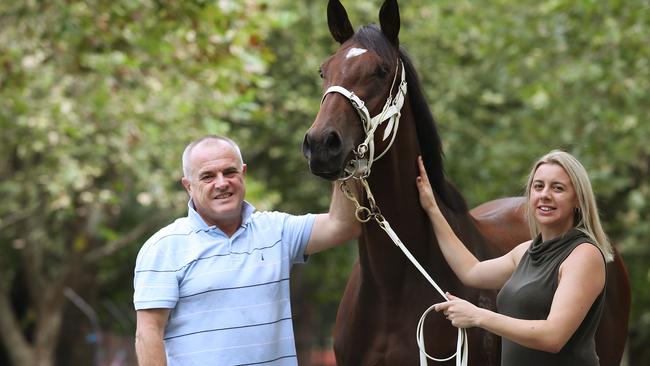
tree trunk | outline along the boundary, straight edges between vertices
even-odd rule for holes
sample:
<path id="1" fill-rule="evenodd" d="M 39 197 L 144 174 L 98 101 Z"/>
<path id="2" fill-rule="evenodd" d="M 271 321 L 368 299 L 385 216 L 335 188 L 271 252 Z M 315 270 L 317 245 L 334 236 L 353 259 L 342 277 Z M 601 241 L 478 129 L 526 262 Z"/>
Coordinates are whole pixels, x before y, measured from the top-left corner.
<path id="1" fill-rule="evenodd" d="M 34 365 L 34 353 L 23 333 L 18 321 L 15 316 L 4 279 L 0 278 L 0 333 L 3 335 L 0 338 L 2 341 L 8 357 L 12 365 Z"/>
<path id="2" fill-rule="evenodd" d="M 35 363 L 32 365 L 41 366 L 52 366 L 54 363 L 54 359 L 59 333 L 61 328 L 63 309 L 63 296 L 55 293 L 56 299 L 48 303 L 42 304 L 43 308 L 40 315 L 36 332 L 36 338 L 34 351 L 35 355 Z"/>

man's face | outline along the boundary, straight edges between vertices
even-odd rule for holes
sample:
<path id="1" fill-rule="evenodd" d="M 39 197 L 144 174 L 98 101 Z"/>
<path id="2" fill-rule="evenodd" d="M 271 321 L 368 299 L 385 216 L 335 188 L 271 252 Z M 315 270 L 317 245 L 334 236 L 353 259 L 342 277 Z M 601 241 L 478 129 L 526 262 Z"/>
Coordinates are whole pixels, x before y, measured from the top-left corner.
<path id="1" fill-rule="evenodd" d="M 246 164 L 241 165 L 239 157 L 232 146 L 225 141 L 215 140 L 205 140 L 193 148 L 189 157 L 189 163 L 190 177 L 184 177 L 182 181 L 192 200 L 197 211 L 206 223 L 211 226 L 216 225 L 221 228 L 234 226 L 238 226 L 241 222 L 242 205 L 245 193 L 244 175 L 246 171 Z"/>

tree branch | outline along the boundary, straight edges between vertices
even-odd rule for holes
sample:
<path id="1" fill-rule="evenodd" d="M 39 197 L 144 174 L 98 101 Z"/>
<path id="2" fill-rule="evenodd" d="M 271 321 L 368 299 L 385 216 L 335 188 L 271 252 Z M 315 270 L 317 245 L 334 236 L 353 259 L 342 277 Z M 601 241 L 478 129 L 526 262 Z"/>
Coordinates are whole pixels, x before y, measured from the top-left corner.
<path id="1" fill-rule="evenodd" d="M 24 208 L 15 214 L 5 218 L 0 219 L 0 231 L 17 223 L 32 216 L 34 212 L 39 206 L 35 204 L 31 206 Z"/>
<path id="2" fill-rule="evenodd" d="M 83 261 L 86 263 L 92 263 L 97 261 L 112 254 L 142 237 L 143 235 L 159 226 L 163 220 L 167 218 L 168 215 L 166 211 L 160 211 L 148 220 L 135 227 L 131 231 L 117 239 L 110 241 L 105 245 L 89 252 L 84 256 Z"/>
<path id="3" fill-rule="evenodd" d="M 24 248 L 19 251 L 22 258 L 22 271 L 25 276 L 25 286 L 31 299 L 34 303 L 38 303 L 43 295 L 43 290 L 46 285 L 47 281 L 43 276 L 42 269 L 43 258 L 42 245 L 35 243 L 39 240 L 34 240 L 28 239 Z"/>

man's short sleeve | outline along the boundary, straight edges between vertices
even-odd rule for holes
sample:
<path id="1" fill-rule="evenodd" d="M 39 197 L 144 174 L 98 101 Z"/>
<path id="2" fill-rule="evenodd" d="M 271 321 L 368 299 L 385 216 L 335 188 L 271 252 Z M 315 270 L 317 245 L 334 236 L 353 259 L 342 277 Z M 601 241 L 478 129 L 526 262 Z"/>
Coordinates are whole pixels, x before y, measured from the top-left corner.
<path id="1" fill-rule="evenodd" d="M 138 255 L 136 262 L 134 277 L 134 305 L 136 310 L 144 309 L 163 308 L 174 308 L 179 298 L 179 284 L 177 275 L 180 269 L 174 258 L 174 253 L 169 251 L 170 247 L 169 242 L 163 239 L 155 242 L 149 241 L 143 246 Z"/>
<path id="2" fill-rule="evenodd" d="M 307 214 L 298 216 L 288 215 L 284 222 L 282 238 L 283 238 L 283 242 L 291 244 L 291 250 L 290 254 L 292 259 L 292 263 L 305 263 L 308 257 L 304 253 L 310 238 L 314 222 L 316 216 L 313 214 Z"/>

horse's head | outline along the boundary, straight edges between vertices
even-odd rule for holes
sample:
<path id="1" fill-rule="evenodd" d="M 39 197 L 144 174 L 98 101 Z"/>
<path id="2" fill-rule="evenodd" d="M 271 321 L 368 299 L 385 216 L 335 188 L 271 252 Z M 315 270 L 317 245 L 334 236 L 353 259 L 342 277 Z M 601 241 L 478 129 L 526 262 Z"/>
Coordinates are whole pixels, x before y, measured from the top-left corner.
<path id="1" fill-rule="evenodd" d="M 332 181 L 350 172 L 349 166 L 357 164 L 358 146 L 364 142 L 370 121 L 364 121 L 364 116 L 371 117 L 376 116 L 386 110 L 385 105 L 388 97 L 394 94 L 395 99 L 399 95 L 400 77 L 404 73 L 400 65 L 398 36 L 400 25 L 399 11 L 396 0 L 386 0 L 379 11 L 380 27 L 373 25 L 363 27 L 355 34 L 345 9 L 338 0 L 330 0 L 328 6 L 328 23 L 331 35 L 341 44 L 340 48 L 321 65 L 320 71 L 323 82 L 324 93 L 320 109 L 313 124 L 304 137 L 303 153 L 308 160 L 311 173 Z M 385 137 L 391 133 L 392 123 L 377 127 L 377 149 L 390 145 Z M 405 94 L 406 84 L 402 82 Z M 400 98 L 403 102 L 403 93 Z"/>

